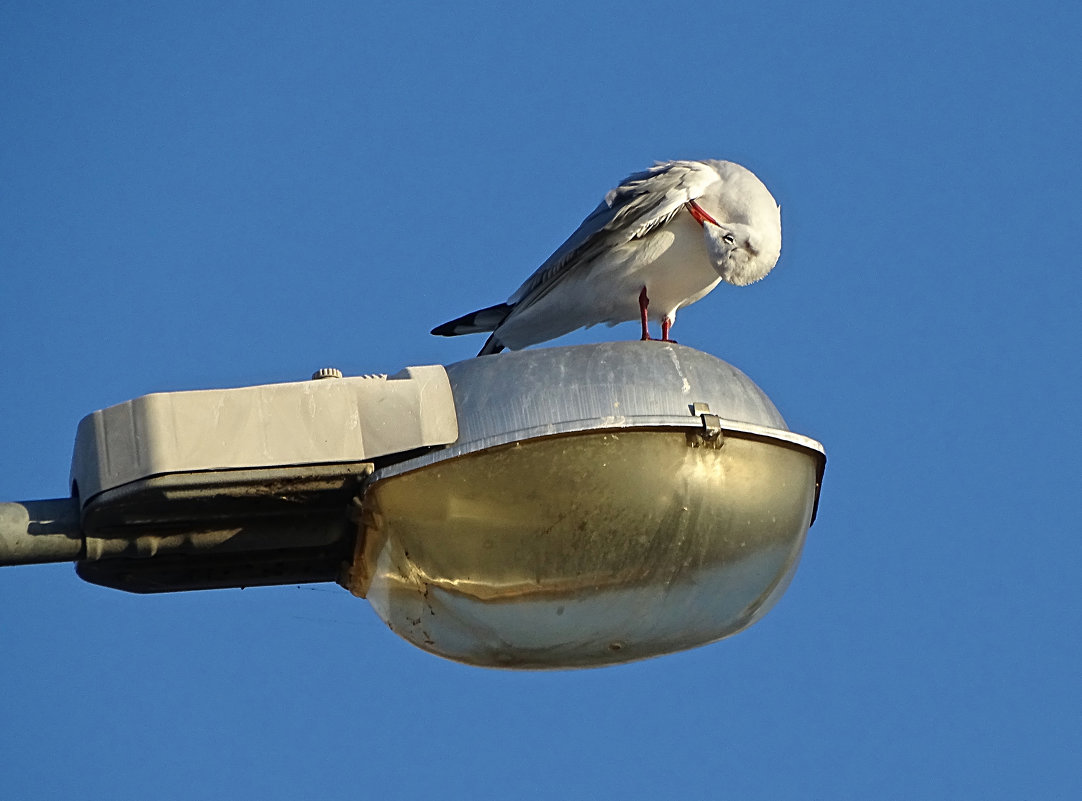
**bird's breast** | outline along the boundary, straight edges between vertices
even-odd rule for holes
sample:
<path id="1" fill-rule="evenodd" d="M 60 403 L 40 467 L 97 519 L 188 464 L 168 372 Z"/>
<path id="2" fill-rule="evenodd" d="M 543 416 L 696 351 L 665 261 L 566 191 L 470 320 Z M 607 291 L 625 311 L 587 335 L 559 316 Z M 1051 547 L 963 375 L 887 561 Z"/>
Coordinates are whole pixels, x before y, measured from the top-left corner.
<path id="1" fill-rule="evenodd" d="M 614 250 L 612 258 L 592 275 L 600 285 L 608 286 L 614 306 L 611 322 L 637 319 L 639 315 L 638 298 L 640 292 L 645 285 L 650 302 L 649 317 L 655 320 L 673 316 L 676 310 L 701 298 L 717 285 L 721 278 L 712 266 L 701 227 L 689 214 L 680 213 L 669 224 L 645 237 L 625 244 Z"/>

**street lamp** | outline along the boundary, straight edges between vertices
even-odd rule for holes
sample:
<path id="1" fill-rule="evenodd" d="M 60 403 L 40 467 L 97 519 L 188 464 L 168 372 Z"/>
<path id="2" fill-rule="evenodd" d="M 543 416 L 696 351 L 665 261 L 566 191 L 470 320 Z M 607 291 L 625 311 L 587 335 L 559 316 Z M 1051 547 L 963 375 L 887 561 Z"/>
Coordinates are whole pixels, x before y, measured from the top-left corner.
<path id="1" fill-rule="evenodd" d="M 764 615 L 787 588 L 816 510 L 825 458 L 821 444 L 790 431 L 768 397 L 740 371 L 712 356 L 671 343 L 626 342 L 513 352 L 441 366 L 411 367 L 395 375 L 346 378 L 324 370 L 310 381 L 244 388 L 150 395 L 93 413 L 80 423 L 72 466 L 72 500 L 0 504 L 0 564 L 71 560 L 88 581 L 138 593 L 333 580 L 368 601 L 393 631 L 421 648 L 452 659 L 484 666 L 535 668 L 582 667 L 629 661 L 701 645 L 740 631 Z"/>

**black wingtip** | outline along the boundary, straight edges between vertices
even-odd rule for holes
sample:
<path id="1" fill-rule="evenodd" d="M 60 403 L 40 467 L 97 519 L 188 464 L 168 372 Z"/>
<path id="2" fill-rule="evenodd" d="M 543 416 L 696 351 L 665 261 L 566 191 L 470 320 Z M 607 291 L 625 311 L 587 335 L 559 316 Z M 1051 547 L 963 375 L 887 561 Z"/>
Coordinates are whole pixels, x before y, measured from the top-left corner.
<path id="1" fill-rule="evenodd" d="M 455 326 L 457 321 L 450 321 L 433 328 L 430 332 L 431 335 L 442 336 L 456 336 Z"/>
<path id="2" fill-rule="evenodd" d="M 440 325 L 431 330 L 431 335 L 444 336 L 455 336 L 473 333 L 485 333 L 493 331 L 503 322 L 510 313 L 513 307 L 505 303 L 478 310 Z"/>

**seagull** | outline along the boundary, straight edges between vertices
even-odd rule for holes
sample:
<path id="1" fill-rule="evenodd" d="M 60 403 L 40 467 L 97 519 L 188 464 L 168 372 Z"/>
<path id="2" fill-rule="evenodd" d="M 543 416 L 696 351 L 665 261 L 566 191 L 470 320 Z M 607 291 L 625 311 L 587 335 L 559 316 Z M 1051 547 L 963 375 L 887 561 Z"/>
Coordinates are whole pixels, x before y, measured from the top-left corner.
<path id="1" fill-rule="evenodd" d="M 515 350 L 559 337 L 577 329 L 603 323 L 609 326 L 638 319 L 641 324 L 641 340 L 650 340 L 648 320 L 660 322 L 662 341 L 672 342 L 669 336 L 678 310 L 701 299 L 721 281 L 741 287 L 764 278 L 776 264 L 781 248 L 780 208 L 766 187 L 750 170 L 733 162 L 717 160 L 659 162 L 645 171 L 632 174 L 611 191 L 570 237 L 503 303 L 481 309 L 436 327 L 430 333 L 442 336 L 492 332 L 478 356 L 496 354 L 506 347 Z"/>

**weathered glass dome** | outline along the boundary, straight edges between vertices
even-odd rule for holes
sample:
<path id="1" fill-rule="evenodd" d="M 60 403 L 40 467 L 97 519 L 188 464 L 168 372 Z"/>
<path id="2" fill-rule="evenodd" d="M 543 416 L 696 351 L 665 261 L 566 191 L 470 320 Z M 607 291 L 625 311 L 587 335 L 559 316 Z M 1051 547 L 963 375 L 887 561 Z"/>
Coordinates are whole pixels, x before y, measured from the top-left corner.
<path id="1" fill-rule="evenodd" d="M 769 398 L 739 370 L 710 355 L 668 342 L 621 343 L 529 350 L 473 359 L 447 366 L 460 431 L 457 442 L 376 471 L 364 492 L 355 559 L 344 584 L 369 602 L 393 630 L 417 646 L 446 657 L 478 665 L 515 668 L 587 667 L 639 659 L 709 643 L 742 630 L 767 612 L 785 590 L 797 566 L 807 529 L 814 518 L 825 457 L 821 444 L 790 431 Z"/>

